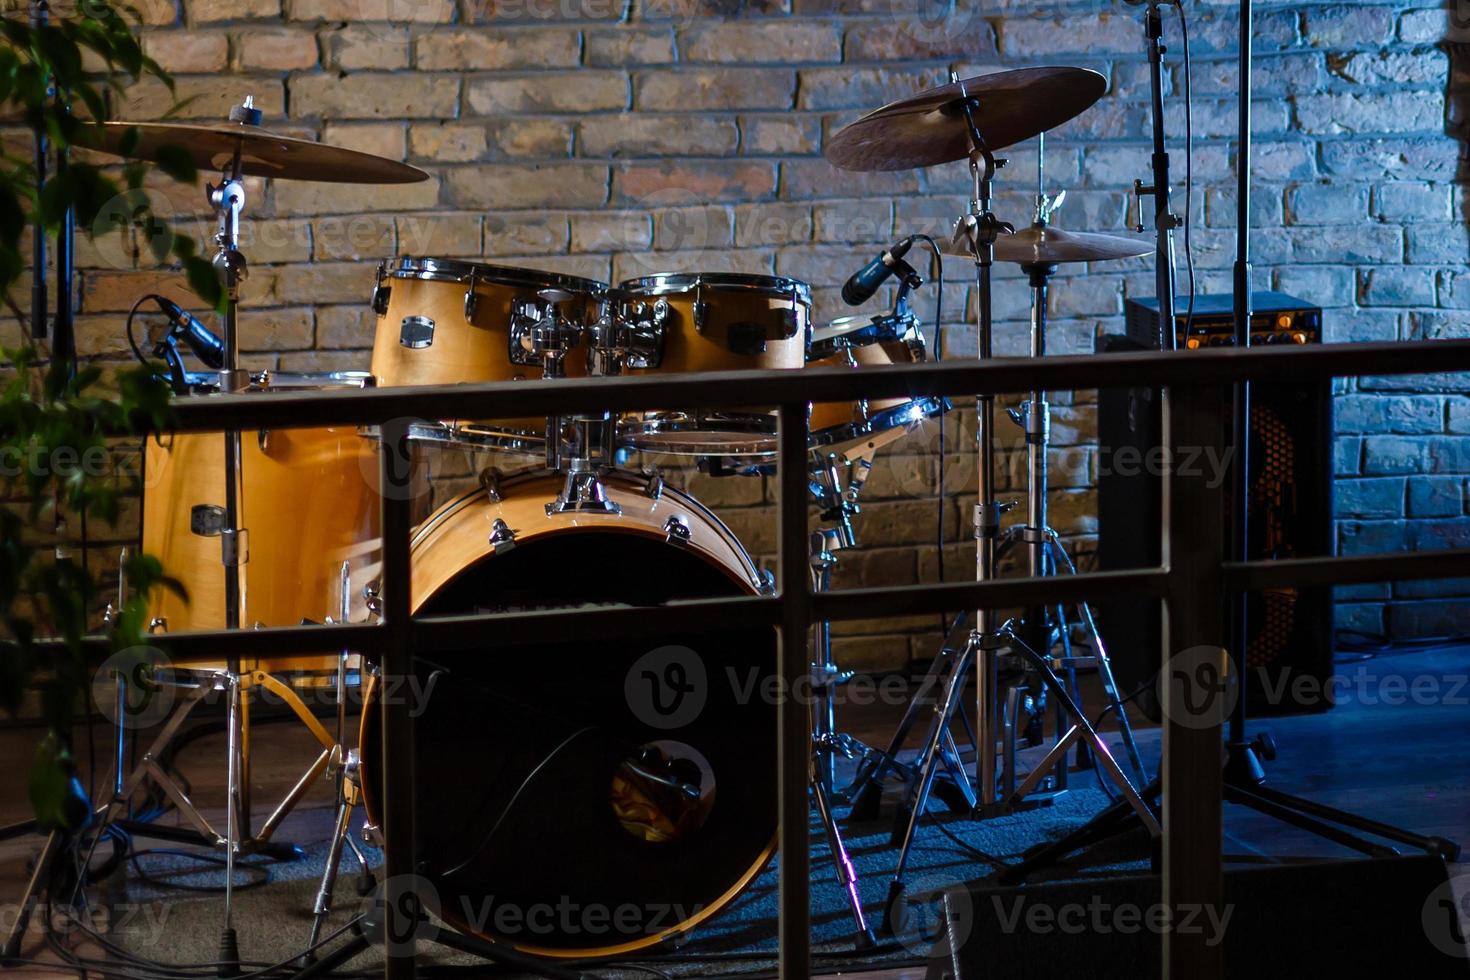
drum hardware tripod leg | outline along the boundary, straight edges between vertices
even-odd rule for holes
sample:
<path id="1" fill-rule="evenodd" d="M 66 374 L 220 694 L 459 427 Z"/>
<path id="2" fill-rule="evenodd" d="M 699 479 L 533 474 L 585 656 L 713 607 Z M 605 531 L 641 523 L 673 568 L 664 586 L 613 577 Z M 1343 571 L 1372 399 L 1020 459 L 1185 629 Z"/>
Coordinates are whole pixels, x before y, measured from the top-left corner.
<path id="1" fill-rule="evenodd" d="M 937 702 L 944 687 L 944 678 L 953 668 L 953 660 L 961 654 L 969 632 L 967 617 L 961 615 L 955 621 L 909 703 L 887 746 L 882 750 L 866 754 L 848 792 L 852 801 L 852 819 L 863 820 L 876 816 L 881 801 L 883 780 L 889 772 L 899 773 L 906 781 L 914 778 L 917 766 L 899 761 L 899 755 L 924 707 Z M 932 735 L 932 727 L 925 738 L 925 745 Z"/>
<path id="2" fill-rule="evenodd" d="M 333 835 L 313 909 L 313 918 L 307 949 L 300 962 L 303 966 L 314 960 L 314 951 L 331 910 L 344 844 L 351 849 L 362 871 L 357 888 L 359 895 L 368 895 L 376 883 L 366 858 L 350 834 L 351 815 L 360 797 L 360 768 L 358 751 L 347 747 L 346 699 L 349 650 L 339 651 L 335 681 L 337 703 L 335 744 L 331 748 L 332 762 L 328 770 L 335 782 L 336 812 Z M 339 604 L 337 621 L 344 623 L 350 621 L 352 589 L 349 563 L 343 562 L 339 575 Z"/>
<path id="3" fill-rule="evenodd" d="M 15 914 L 0 945 L 0 964 L 9 965 L 20 956 L 22 945 L 32 917 L 43 906 L 42 893 L 46 894 L 48 902 L 52 900 L 52 879 L 56 864 L 65 852 L 72 835 L 61 829 L 53 829 L 48 835 L 35 863 L 20 901 L 15 907 Z M 28 829 L 34 830 L 33 822 L 27 821 Z"/>
<path id="4" fill-rule="evenodd" d="M 898 843 L 899 851 L 897 862 L 885 901 L 881 932 L 888 936 L 896 935 L 902 928 L 906 887 L 903 880 L 912 845 L 920 822 L 927 811 L 928 800 L 943 756 L 942 745 L 949 721 L 963 693 L 966 675 L 976 658 L 977 635 L 972 632 L 970 642 L 959 656 L 955 658 L 953 668 L 946 677 L 942 696 L 935 709 L 935 720 L 922 756 L 926 763 L 917 770 L 914 798 L 908 813 L 905 828 Z"/>
<path id="5" fill-rule="evenodd" d="M 1034 767 L 1006 802 L 1013 809 L 1038 785 L 1048 770 L 1064 764 L 1067 751 L 1076 740 L 1086 739 L 1098 761 L 1100 774 L 1114 784 L 1154 837 L 1160 832 L 1159 825 L 1151 810 L 1113 758 L 1107 746 L 1075 701 L 1045 655 L 1032 649 L 1021 638 L 1012 622 L 1002 625 L 1001 634 L 1009 639 L 1013 647 L 1031 662 L 1043 682 L 1073 720 L 1071 727 L 1061 735 L 1041 763 Z"/>
<path id="6" fill-rule="evenodd" d="M 824 830 L 828 847 L 833 859 L 835 875 L 848 903 L 856 928 L 855 948 L 859 951 L 869 949 L 876 944 L 876 938 L 866 919 L 863 909 L 858 876 L 845 845 L 832 808 L 829 790 L 822 784 L 821 773 L 840 749 L 832 740 L 814 736 L 812 744 L 810 782 L 812 793 Z"/>

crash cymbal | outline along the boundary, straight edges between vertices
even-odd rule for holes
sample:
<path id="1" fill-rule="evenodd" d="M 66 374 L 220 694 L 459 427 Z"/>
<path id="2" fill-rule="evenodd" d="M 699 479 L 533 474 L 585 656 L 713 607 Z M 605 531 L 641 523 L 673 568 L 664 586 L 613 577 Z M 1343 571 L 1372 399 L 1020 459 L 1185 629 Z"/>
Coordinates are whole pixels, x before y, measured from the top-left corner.
<path id="1" fill-rule="evenodd" d="M 988 146 L 992 151 L 1017 143 L 1064 123 L 1093 105 L 1106 90 L 1106 79 L 1091 69 L 1060 66 L 1013 70 L 973 77 L 932 89 L 877 109 L 839 131 L 826 145 L 823 155 L 838 168 L 860 171 L 887 171 L 926 167 L 969 158 L 972 147 L 960 100 L 966 95 L 979 102 L 974 118 Z"/>
<path id="2" fill-rule="evenodd" d="M 220 173 L 239 150 L 243 175 L 341 183 L 380 184 L 414 183 L 427 179 L 428 174 L 412 166 L 370 154 L 270 132 L 257 126 L 234 122 L 209 125 L 148 122 L 144 123 L 110 122 L 83 128 L 76 139 L 82 146 L 119 156 L 152 160 L 163 147 L 179 147 L 190 153 L 199 170 Z M 137 142 L 128 146 L 128 133 L 137 130 Z"/>
<path id="3" fill-rule="evenodd" d="M 1000 262 L 1026 264 L 1049 264 L 1105 261 L 1139 257 L 1153 253 L 1154 245 L 1147 241 L 1111 235 L 1069 231 L 1049 226 L 1033 224 L 1010 235 L 1000 235 L 995 244 L 995 259 Z M 952 240 L 942 248 L 946 253 L 968 257 L 972 255 L 969 243 L 961 234 Z"/>

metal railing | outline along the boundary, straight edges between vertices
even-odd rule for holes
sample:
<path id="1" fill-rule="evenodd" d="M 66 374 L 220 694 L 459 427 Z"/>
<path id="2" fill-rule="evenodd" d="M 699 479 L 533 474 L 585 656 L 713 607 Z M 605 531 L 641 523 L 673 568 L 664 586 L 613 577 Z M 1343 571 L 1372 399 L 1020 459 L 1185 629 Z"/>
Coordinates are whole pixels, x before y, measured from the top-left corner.
<path id="1" fill-rule="evenodd" d="M 374 424 L 381 428 L 382 610 L 379 623 L 161 635 L 153 640 L 175 659 L 288 650 L 332 652 L 348 646 L 377 659 L 385 675 L 410 676 L 413 650 L 536 643 L 554 625 L 557 638 L 646 635 L 733 622 L 771 624 L 779 633 L 777 668 L 783 691 L 796 691 L 809 669 L 807 643 L 811 622 L 1100 599 L 1123 594 L 1161 598 L 1166 611 L 1166 650 L 1224 646 L 1224 591 L 1464 575 L 1470 551 L 1226 563 L 1221 515 L 1223 488 L 1172 469 L 1165 476 L 1162 561 L 1159 567 L 1057 578 L 904 586 L 813 594 L 808 575 L 807 403 L 889 397 L 990 396 L 1024 391 L 1156 386 L 1164 388 L 1164 459 L 1172 459 L 1171 448 L 1217 444 L 1229 385 L 1246 380 L 1306 381 L 1348 376 L 1470 371 L 1470 340 L 1311 347 L 977 360 L 871 368 L 666 375 L 324 392 L 210 396 L 177 403 L 174 431 Z M 758 404 L 779 406 L 779 595 L 675 602 L 652 609 L 598 609 L 426 617 L 412 615 L 409 570 L 411 501 L 391 448 L 403 445 L 410 419 L 515 417 L 625 410 L 672 404 L 689 409 Z M 1163 744 L 1163 903 L 1222 903 L 1220 729 L 1165 722 Z M 788 695 L 779 709 L 780 975 L 795 980 L 810 975 L 808 725 L 803 701 Z M 383 830 L 387 878 L 414 873 L 414 723 L 406 701 L 383 699 Z M 1221 951 L 1195 936 L 1164 934 L 1165 975 L 1198 978 L 1222 977 Z M 389 980 L 413 976 L 412 954 L 387 959 Z"/>

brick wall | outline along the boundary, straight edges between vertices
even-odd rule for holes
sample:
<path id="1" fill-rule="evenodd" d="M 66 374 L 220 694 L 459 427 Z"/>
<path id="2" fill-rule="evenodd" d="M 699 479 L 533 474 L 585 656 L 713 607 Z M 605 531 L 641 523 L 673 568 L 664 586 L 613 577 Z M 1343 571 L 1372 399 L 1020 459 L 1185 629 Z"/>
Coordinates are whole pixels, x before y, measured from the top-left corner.
<path id="1" fill-rule="evenodd" d="M 1145 176 L 1148 91 L 1137 10 L 1117 4 L 1000 0 L 256 0 L 148 0 L 147 50 L 177 76 L 185 119 L 215 119 L 251 93 L 272 127 L 408 161 L 431 172 L 428 183 L 392 189 L 251 180 L 243 343 L 249 364 L 295 371 L 366 367 L 374 322 L 366 306 L 376 259 L 391 252 L 475 257 L 614 280 L 664 269 L 780 273 L 812 283 L 820 319 L 845 313 L 836 287 L 882 243 L 916 230 L 940 234 L 963 209 L 967 176 L 962 166 L 876 175 L 835 172 L 819 155 L 823 138 L 865 110 L 960 74 L 1034 64 L 1082 64 L 1108 76 L 1109 95 L 1048 140 L 1048 187 L 1070 192 L 1056 222 L 1071 229 L 1122 230 L 1132 179 Z M 1330 342 L 1466 335 L 1470 292 L 1460 134 L 1465 100 L 1451 85 L 1456 28 L 1434 3 L 1257 3 L 1255 281 L 1322 304 Z M 1464 482 L 1470 470 L 1470 415 L 1463 378 L 1345 381 L 1338 393 L 1338 537 L 1343 552 L 1470 543 Z M 1195 70 L 1194 244 L 1201 291 L 1226 291 L 1233 252 L 1234 7 L 1189 3 Z M 842 565 L 840 584 L 904 583 L 935 578 L 936 426 L 884 453 L 858 527 L 865 547 Z M 1124 296 L 1153 294 L 1148 260 L 1064 269 L 1052 294 L 1052 352 L 1088 352 L 1097 330 L 1118 330 Z M 1053 519 L 1086 564 L 1096 530 L 1094 393 L 1056 394 Z M 81 346 L 88 355 L 123 355 L 119 312 L 173 276 L 134 259 L 115 238 L 82 248 Z M 1470 581 L 1351 590 L 1340 609 L 1344 625 L 1402 635 L 1470 630 Z M 950 421 L 946 558 L 951 574 L 968 575 L 973 545 L 960 521 L 974 499 L 969 415 Z M 774 551 L 769 489 L 759 481 L 688 477 L 759 553 Z M 892 664 L 930 651 L 932 621 L 844 624 L 840 649 L 857 666 Z M 1017 225 L 1027 222 L 1036 173 L 1034 143 L 1009 150 L 998 210 Z M 1019 276 L 1004 270 L 997 298 L 999 352 L 1024 353 L 1028 295 Z M 965 264 L 951 259 L 944 299 L 949 351 L 973 352 Z M 196 190 L 159 187 L 162 207 L 208 236 Z M 129 91 L 117 115 L 153 119 L 169 106 L 159 85 Z M 1021 445 L 1008 430 L 1003 471 L 1020 487 Z M 1178 43 L 1171 43 L 1171 91 L 1182 91 Z M 1182 136 L 1183 104 L 1173 99 L 1168 129 Z M 470 472 L 473 459 L 439 463 L 446 476 Z"/>

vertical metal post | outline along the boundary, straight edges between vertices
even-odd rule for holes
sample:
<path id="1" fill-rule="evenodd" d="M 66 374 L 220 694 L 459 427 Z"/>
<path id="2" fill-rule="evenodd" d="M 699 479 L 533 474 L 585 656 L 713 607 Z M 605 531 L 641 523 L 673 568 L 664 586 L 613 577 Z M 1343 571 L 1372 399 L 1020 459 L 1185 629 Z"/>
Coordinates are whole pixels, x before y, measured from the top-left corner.
<path id="1" fill-rule="evenodd" d="M 810 880 L 808 777 L 811 734 L 808 709 L 801 696 L 810 688 L 804 681 L 811 669 L 807 641 L 811 618 L 807 495 L 809 491 L 805 462 L 808 451 L 807 406 L 804 402 L 781 404 L 779 411 L 779 499 L 778 551 L 782 616 L 777 664 L 782 694 L 778 708 L 779 904 L 779 972 L 783 980 L 805 980 L 810 974 Z"/>
<path id="2" fill-rule="evenodd" d="M 1222 563 L 1224 555 L 1223 488 L 1197 470 L 1181 470 L 1179 460 L 1194 458 L 1186 449 L 1217 446 L 1220 436 L 1219 416 L 1224 394 L 1220 385 L 1170 387 L 1164 402 L 1165 457 L 1170 463 L 1163 490 L 1164 536 L 1162 553 L 1170 577 L 1165 610 L 1165 682 L 1161 684 L 1164 717 L 1162 777 L 1163 806 L 1162 871 L 1163 904 L 1168 908 L 1223 906 L 1222 831 L 1223 779 L 1221 729 L 1227 703 L 1216 685 L 1227 669 Z M 1224 976 L 1221 945 L 1208 946 L 1204 932 L 1165 932 L 1162 943 L 1164 978 L 1215 980 Z"/>
<path id="3" fill-rule="evenodd" d="M 382 714 L 383 832 L 385 851 L 384 893 L 385 935 L 392 937 L 385 962 L 385 980 L 411 980 L 415 975 L 416 894 L 405 909 L 398 896 L 412 894 L 402 889 L 416 871 L 415 842 L 415 754 L 412 706 L 403 697 L 383 697 L 379 703 Z M 413 668 L 409 623 L 412 606 L 409 554 L 411 519 L 409 486 L 412 474 L 405 449 L 408 432 L 408 420 L 395 418 L 381 425 L 380 467 L 381 525 L 383 548 L 382 596 L 383 645 L 380 651 L 381 676 L 386 683 L 409 677 Z M 415 921 L 396 921 L 396 916 L 415 916 Z"/>

